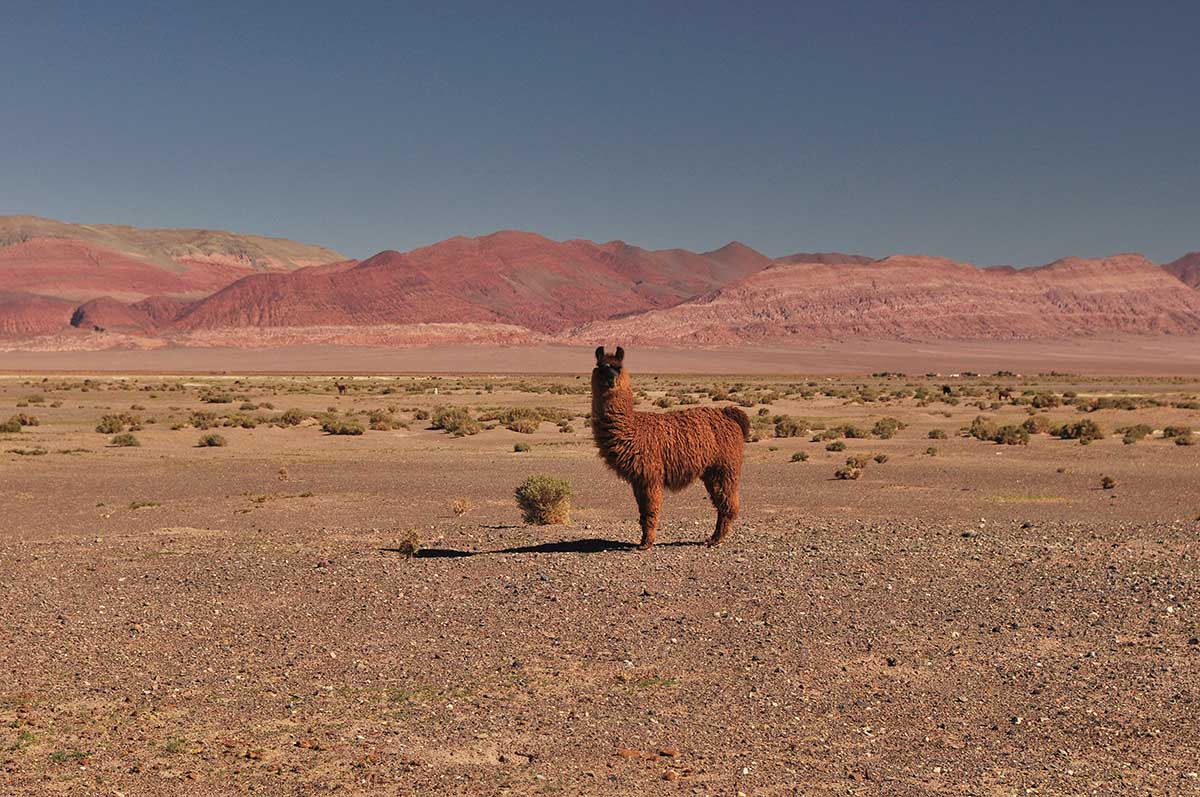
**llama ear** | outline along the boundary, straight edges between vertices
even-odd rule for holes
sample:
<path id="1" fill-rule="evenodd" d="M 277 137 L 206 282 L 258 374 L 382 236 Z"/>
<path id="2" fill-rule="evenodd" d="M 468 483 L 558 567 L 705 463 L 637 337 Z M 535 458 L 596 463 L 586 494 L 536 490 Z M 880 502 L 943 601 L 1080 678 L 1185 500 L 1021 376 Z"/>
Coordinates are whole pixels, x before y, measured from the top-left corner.
<path id="1" fill-rule="evenodd" d="M 605 351 L 604 346 L 598 346 L 595 351 L 595 355 L 597 363 L 601 363 L 605 355 Z"/>
<path id="2" fill-rule="evenodd" d="M 622 346 L 617 346 L 615 354 L 615 358 L 618 363 L 622 363 L 624 358 L 624 350 Z"/>

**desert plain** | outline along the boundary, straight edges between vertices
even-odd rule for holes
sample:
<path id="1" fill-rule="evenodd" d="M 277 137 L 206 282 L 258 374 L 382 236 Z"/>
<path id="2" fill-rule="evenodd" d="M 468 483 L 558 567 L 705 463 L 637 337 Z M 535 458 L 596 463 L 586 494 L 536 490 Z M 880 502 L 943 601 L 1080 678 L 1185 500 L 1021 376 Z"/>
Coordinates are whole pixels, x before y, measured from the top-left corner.
<path id="1" fill-rule="evenodd" d="M 0 378 L 0 422 L 16 417 L 0 442 L 0 793 L 16 795 L 216 795 L 233 794 L 1174 795 L 1200 792 L 1200 445 L 1200 378 L 993 369 L 985 373 L 679 375 L 630 369 L 645 412 L 736 402 L 755 420 L 756 441 L 747 444 L 741 516 L 727 544 L 703 547 L 715 516 L 700 485 L 667 497 L 658 546 L 637 553 L 637 512 L 629 488 L 602 467 L 590 435 L 587 359 L 578 373 L 430 374 L 103 373 L 11 371 Z M 533 473 L 565 478 L 574 489 L 568 524 L 525 525 L 512 493 Z M 463 435 L 435 426 L 441 409 L 458 407 Z M 859 478 L 834 478 L 856 456 Z M 225 445 L 198 445 L 215 433 Z"/>

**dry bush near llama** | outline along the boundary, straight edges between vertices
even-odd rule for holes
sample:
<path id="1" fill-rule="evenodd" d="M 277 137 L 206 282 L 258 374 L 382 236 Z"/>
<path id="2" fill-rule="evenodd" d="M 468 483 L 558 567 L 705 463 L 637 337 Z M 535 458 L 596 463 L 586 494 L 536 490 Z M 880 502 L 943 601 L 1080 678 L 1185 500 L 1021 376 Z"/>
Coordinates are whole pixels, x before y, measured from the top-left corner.
<path id="1" fill-rule="evenodd" d="M 547 475 L 535 475 L 526 479 L 515 491 L 515 498 L 522 511 L 524 520 L 527 524 L 546 525 L 559 524 L 569 522 L 571 487 L 567 481 Z"/>
<path id="2" fill-rule="evenodd" d="M 746 413 L 736 407 L 701 407 L 663 413 L 635 412 L 630 377 L 623 365 L 624 351 L 620 346 L 609 356 L 603 346 L 596 348 L 596 365 L 592 374 L 592 430 L 601 456 L 613 471 L 632 486 L 639 509 L 642 538 L 639 549 L 646 550 L 654 544 L 664 490 L 679 491 L 697 479 L 702 480 L 717 511 L 716 528 L 706 544 L 718 545 L 727 535 L 739 511 L 739 485 L 745 445 L 751 433 L 751 422 Z"/>

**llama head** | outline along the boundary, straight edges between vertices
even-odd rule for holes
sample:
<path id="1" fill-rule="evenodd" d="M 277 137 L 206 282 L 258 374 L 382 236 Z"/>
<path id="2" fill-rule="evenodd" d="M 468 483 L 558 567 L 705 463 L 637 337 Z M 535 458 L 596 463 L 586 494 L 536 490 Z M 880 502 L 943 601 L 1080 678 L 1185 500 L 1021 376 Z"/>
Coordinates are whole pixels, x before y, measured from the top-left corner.
<path id="1" fill-rule="evenodd" d="M 592 377 L 593 389 L 609 390 L 621 385 L 628 387 L 628 376 L 623 367 L 624 351 L 622 347 L 618 346 L 613 354 L 606 354 L 604 347 L 600 346 L 595 350 L 596 364 Z"/>

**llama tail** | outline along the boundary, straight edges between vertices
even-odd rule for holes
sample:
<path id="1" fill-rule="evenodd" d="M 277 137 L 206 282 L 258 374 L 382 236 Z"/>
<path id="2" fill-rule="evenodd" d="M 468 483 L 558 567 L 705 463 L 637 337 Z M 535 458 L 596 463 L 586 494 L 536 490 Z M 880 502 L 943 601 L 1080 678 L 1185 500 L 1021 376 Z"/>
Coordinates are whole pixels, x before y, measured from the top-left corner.
<path id="1" fill-rule="evenodd" d="M 722 408 L 722 412 L 741 427 L 743 435 L 744 441 L 750 441 L 751 435 L 751 423 L 749 418 L 745 412 L 739 408 L 734 406 L 726 406 Z"/>

